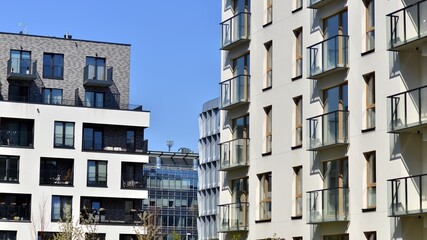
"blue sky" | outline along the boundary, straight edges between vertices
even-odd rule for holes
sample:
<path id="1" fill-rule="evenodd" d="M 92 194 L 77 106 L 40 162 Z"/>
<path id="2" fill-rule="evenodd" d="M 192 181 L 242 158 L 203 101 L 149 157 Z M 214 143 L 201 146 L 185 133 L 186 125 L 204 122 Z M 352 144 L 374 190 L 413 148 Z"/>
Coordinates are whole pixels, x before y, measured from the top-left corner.
<path id="1" fill-rule="evenodd" d="M 16 0 L 2 2 L 1 26 L 0 31 L 16 33 L 24 29 L 20 23 L 24 23 L 29 34 L 61 37 L 67 32 L 77 39 L 83 39 L 131 44 L 131 81 L 130 104 L 142 104 L 144 109 L 151 111 L 151 126 L 146 132 L 150 150 L 167 150 L 166 140 L 174 140 L 173 151 L 183 147 L 187 147 L 193 150 L 197 150 L 198 132 L 198 123 L 197 118 L 204 102 L 219 96 L 220 64 L 220 32 L 219 28 L 221 1 L 215 0 L 202 1 L 180 0 L 165 0 L 161 1 L 139 0 L 105 0 L 101 1 L 89 0 Z"/>

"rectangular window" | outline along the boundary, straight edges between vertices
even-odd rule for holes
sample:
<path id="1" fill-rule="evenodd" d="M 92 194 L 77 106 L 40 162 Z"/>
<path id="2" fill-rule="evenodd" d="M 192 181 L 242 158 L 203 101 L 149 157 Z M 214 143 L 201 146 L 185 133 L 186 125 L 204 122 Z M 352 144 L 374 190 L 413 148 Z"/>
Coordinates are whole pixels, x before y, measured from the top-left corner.
<path id="1" fill-rule="evenodd" d="M 63 79 L 63 72 L 64 56 L 63 54 L 45 53 L 44 52 L 43 59 L 43 78 Z"/>
<path id="2" fill-rule="evenodd" d="M 61 89 L 47 88 L 43 88 L 43 98 L 42 102 L 45 104 L 53 104 L 60 105 L 62 104 L 62 100 L 63 90 Z"/>
<path id="3" fill-rule="evenodd" d="M 97 151 L 103 150 L 103 133 L 102 129 L 93 128 L 87 127 L 86 126 L 83 130 L 83 150 L 99 150 Z"/>
<path id="4" fill-rule="evenodd" d="M 376 110 L 375 107 L 376 98 L 375 100 L 375 72 L 364 75 L 364 79 L 366 84 L 366 127 L 367 129 L 376 127 L 375 126 L 375 120 L 376 122 L 375 114 Z"/>
<path id="5" fill-rule="evenodd" d="M 366 240 L 377 240 L 377 236 L 375 231 L 370 231 L 372 232 L 364 232 L 364 234 L 366 238 Z"/>
<path id="6" fill-rule="evenodd" d="M 19 180 L 19 157 L 17 156 L 9 156 L 1 155 L 0 158 L 0 182 L 18 182 Z"/>
<path id="7" fill-rule="evenodd" d="M 367 179 L 366 185 L 367 189 L 367 208 L 375 208 L 376 206 L 376 153 L 377 152 L 373 151 L 372 152 L 364 153 L 365 159 L 366 159 L 367 169 L 367 176 L 366 181 Z"/>
<path id="8" fill-rule="evenodd" d="M 273 0 L 265 0 L 265 25 L 268 24 L 272 23 L 273 17 Z"/>
<path id="9" fill-rule="evenodd" d="M 330 235 L 324 236 L 323 240 L 349 240 L 349 235 L 347 234 L 341 234 L 339 235 Z"/>
<path id="10" fill-rule="evenodd" d="M 273 74 L 272 76 L 273 71 L 272 67 L 273 65 L 272 60 L 273 62 L 273 55 L 272 51 L 273 51 L 272 41 L 269 42 L 264 44 L 266 51 L 266 69 L 265 78 L 264 89 L 271 88 L 272 86 L 272 80 Z"/>
<path id="11" fill-rule="evenodd" d="M 302 28 L 300 28 L 295 30 L 294 29 L 295 41 L 295 55 L 294 59 L 295 63 L 295 72 L 294 77 L 298 77 L 302 76 L 303 60 L 303 45 Z"/>
<path id="12" fill-rule="evenodd" d="M 29 102 L 30 100 L 29 87 L 25 86 L 13 85 L 9 85 L 9 90 L 8 95 L 9 101 L 24 102 Z"/>
<path id="13" fill-rule="evenodd" d="M 105 58 L 91 57 L 86 57 L 87 78 L 93 80 L 107 80 L 106 67 L 106 60 Z"/>
<path id="14" fill-rule="evenodd" d="M 127 138 L 126 140 L 127 152 L 135 152 L 135 131 L 133 130 L 127 130 Z"/>
<path id="15" fill-rule="evenodd" d="M 15 231 L 0 231 L 0 240 L 16 240 L 16 236 L 17 232 Z"/>
<path id="16" fill-rule="evenodd" d="M 68 185 L 72 186 L 73 182 L 73 165 L 74 159 L 50 158 L 41 158 L 40 163 L 40 185 Z"/>
<path id="17" fill-rule="evenodd" d="M 272 151 L 272 106 L 269 106 L 264 108 L 265 116 L 265 133 L 264 140 L 265 142 L 264 147 L 265 145 L 264 153 L 271 153 Z"/>
<path id="18" fill-rule="evenodd" d="M 302 215 L 303 205 L 302 207 L 303 202 L 302 200 L 303 194 L 302 190 L 303 182 L 302 173 L 303 175 L 302 166 L 298 166 L 293 168 L 294 172 L 294 174 L 295 180 L 294 178 L 295 184 L 294 194 L 295 202 L 295 207 L 294 216 L 302 216 Z"/>
<path id="19" fill-rule="evenodd" d="M 302 96 L 298 96 L 293 99 L 295 106 L 295 117 L 294 136 L 294 146 L 300 146 L 302 145 L 303 137 L 303 107 Z"/>
<path id="20" fill-rule="evenodd" d="M 10 61 L 8 64 L 9 70 L 11 73 L 24 74 L 31 74 L 31 67 L 32 69 L 31 62 L 31 52 L 27 51 L 15 50 L 11 50 L 10 53 Z"/>
<path id="21" fill-rule="evenodd" d="M 293 237 L 293 240 L 303 240 L 303 237 Z"/>
<path id="22" fill-rule="evenodd" d="M 259 189 L 260 193 L 259 198 L 260 199 L 259 204 L 259 220 L 267 220 L 271 219 L 272 203 L 272 176 L 271 172 L 267 173 L 261 174 L 258 175 L 259 183 Z"/>
<path id="23" fill-rule="evenodd" d="M 364 0 L 366 15 L 366 51 L 369 51 L 375 49 L 375 0 Z"/>
<path id="24" fill-rule="evenodd" d="M 106 187 L 107 187 L 107 161 L 98 161 L 88 160 L 87 184 L 87 186 Z"/>
<path id="25" fill-rule="evenodd" d="M 244 139 L 249 138 L 249 115 L 246 115 L 235 119 L 233 119 L 232 124 L 233 135 L 233 139 Z"/>
<path id="26" fill-rule="evenodd" d="M 104 233 L 85 233 L 85 240 L 105 240 L 106 238 L 106 234 Z"/>
<path id="27" fill-rule="evenodd" d="M 70 122 L 65 122 L 55 121 L 55 127 L 54 132 L 55 130 L 54 143 L 54 147 L 57 148 L 74 148 L 74 123 Z"/>
<path id="28" fill-rule="evenodd" d="M 100 92 L 85 91 L 85 99 L 84 104 L 86 107 L 90 107 L 103 108 L 104 106 L 104 93 Z"/>
<path id="29" fill-rule="evenodd" d="M 72 197 L 70 196 L 54 196 L 56 195 L 52 196 L 51 215 L 51 221 L 60 221 L 60 220 L 64 221 L 68 218 L 71 218 L 72 206 Z"/>

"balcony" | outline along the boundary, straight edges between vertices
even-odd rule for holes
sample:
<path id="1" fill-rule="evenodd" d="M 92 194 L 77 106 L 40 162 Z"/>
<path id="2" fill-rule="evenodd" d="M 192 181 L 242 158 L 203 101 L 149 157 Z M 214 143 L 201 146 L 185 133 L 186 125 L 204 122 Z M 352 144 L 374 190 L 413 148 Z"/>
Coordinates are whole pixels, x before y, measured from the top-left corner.
<path id="1" fill-rule="evenodd" d="M 348 69 L 348 46 L 349 36 L 343 35 L 339 35 L 329 38 L 307 48 L 309 52 L 309 79 L 316 79 L 321 78 L 336 72 Z"/>
<path id="2" fill-rule="evenodd" d="M 337 188 L 333 188 L 311 191 L 307 192 L 308 202 L 308 217 L 307 224 L 316 224 L 328 222 L 336 222 L 349 221 L 349 188 L 345 187 L 346 188 L 341 187 Z"/>
<path id="3" fill-rule="evenodd" d="M 308 0 L 307 7 L 308 8 L 314 9 L 318 9 L 322 7 L 331 2 L 333 2 L 333 0 Z"/>
<path id="4" fill-rule="evenodd" d="M 73 173 L 71 169 L 65 170 L 57 169 L 59 170 L 45 170 L 41 169 L 40 172 L 40 185 L 59 185 L 72 186 L 73 184 Z"/>
<path id="5" fill-rule="evenodd" d="M 141 206 L 142 208 L 142 200 L 127 199 L 105 198 L 99 198 L 81 197 L 81 206 L 80 215 L 81 223 L 95 223 L 103 225 L 129 225 L 131 226 L 137 223 L 140 223 L 139 213 L 142 213 Z"/>
<path id="6" fill-rule="evenodd" d="M 234 107 L 249 103 L 250 89 L 250 75 L 240 75 L 220 83 L 221 85 L 221 109 L 228 110 Z"/>
<path id="7" fill-rule="evenodd" d="M 242 12 L 226 20 L 221 23 L 222 35 L 222 45 L 221 50 L 229 50 L 237 46 L 250 40 L 250 23 L 251 17 L 250 19 L 251 14 L 246 12 Z"/>
<path id="8" fill-rule="evenodd" d="M 1 129 L 0 132 L 1 144 L 0 146 L 13 147 L 32 148 L 33 146 L 33 132 L 31 131 L 23 131 L 15 130 Z"/>
<path id="9" fill-rule="evenodd" d="M 398 217 L 419 214 L 427 213 L 427 201 L 426 197 L 427 193 L 427 174 L 423 174 L 421 175 L 417 175 L 393 179 L 388 180 L 389 205 L 389 217 Z"/>
<path id="10" fill-rule="evenodd" d="M 12 167 L 7 168 L 1 167 L 0 170 L 0 182 L 7 183 L 18 183 L 19 181 L 19 169 L 17 168 L 10 168 Z"/>
<path id="11" fill-rule="evenodd" d="M 387 25 L 388 29 L 387 33 L 389 48 L 388 50 L 396 51 L 409 49 L 414 50 L 427 40 L 425 37 L 427 36 L 427 24 L 426 17 L 424 13 L 427 12 L 427 0 L 423 0 L 416 3 L 407 6 L 401 9 L 391 13 L 387 15 Z"/>
<path id="12" fill-rule="evenodd" d="M 87 65 L 84 69 L 84 74 L 83 85 L 87 86 L 100 87 L 108 87 L 112 85 L 113 83 L 113 67 L 101 66 L 91 65 Z"/>
<path id="13" fill-rule="evenodd" d="M 250 139 L 236 139 L 226 142 L 220 144 L 220 151 L 221 155 L 220 164 L 220 171 L 226 171 L 231 170 L 236 168 L 247 167 L 249 166 L 249 145 Z"/>
<path id="14" fill-rule="evenodd" d="M 10 58 L 7 63 L 7 79 L 10 80 L 21 80 L 32 81 L 36 79 L 37 77 L 37 61 L 32 61 L 31 59 L 11 58 Z"/>
<path id="15" fill-rule="evenodd" d="M 308 146 L 307 150 L 312 151 L 316 151 L 335 146 L 346 145 L 348 144 L 348 120 L 349 112 L 347 111 L 338 110 L 336 111 L 320 115 L 307 119 L 309 128 Z"/>
<path id="16" fill-rule="evenodd" d="M 12 194 L 0 193 L 0 221 L 26 221 L 26 222 L 30 221 L 31 217 L 30 212 L 31 214 L 31 195 L 27 194 Z"/>
<path id="17" fill-rule="evenodd" d="M 388 109 L 392 112 L 389 112 L 389 132 L 394 133 L 398 133 L 406 131 L 411 131 L 416 132 L 427 123 L 427 104 L 422 104 L 427 102 L 427 86 L 422 86 L 424 87 L 417 88 L 393 95 L 388 97 Z"/>
<path id="18" fill-rule="evenodd" d="M 147 190 L 147 176 L 146 176 L 142 174 L 122 174 L 121 181 L 122 183 L 121 188 L 124 189 L 143 190 Z"/>
<path id="19" fill-rule="evenodd" d="M 249 221 L 249 202 L 241 202 L 239 203 L 234 203 L 219 205 L 220 215 L 220 221 L 219 232 L 225 233 L 227 232 L 248 231 Z"/>

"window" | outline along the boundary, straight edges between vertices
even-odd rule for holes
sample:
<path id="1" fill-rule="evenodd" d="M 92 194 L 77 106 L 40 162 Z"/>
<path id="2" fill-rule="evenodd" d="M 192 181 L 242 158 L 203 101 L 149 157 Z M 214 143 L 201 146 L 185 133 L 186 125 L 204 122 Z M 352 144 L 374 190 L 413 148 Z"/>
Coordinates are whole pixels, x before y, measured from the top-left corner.
<path id="1" fill-rule="evenodd" d="M 324 113 L 328 113 L 333 112 L 338 110 L 342 110 L 347 111 L 348 109 L 348 87 L 347 83 L 346 83 L 334 87 L 323 90 Z"/>
<path id="2" fill-rule="evenodd" d="M 303 237 L 293 237 L 293 239 L 291 240 L 303 240 Z"/>
<path id="3" fill-rule="evenodd" d="M 341 234 L 339 235 L 332 235 L 324 236 L 323 240 L 349 240 L 349 235 L 347 234 Z"/>
<path id="4" fill-rule="evenodd" d="M 85 233 L 85 240 L 105 240 L 106 238 L 106 234 L 104 233 Z"/>
<path id="5" fill-rule="evenodd" d="M 40 185 L 73 185 L 73 165 L 74 159 L 48 158 L 41 158 L 40 163 Z"/>
<path id="6" fill-rule="evenodd" d="M 63 90 L 61 89 L 47 88 L 43 88 L 43 103 L 46 104 L 54 104 L 61 105 L 62 103 L 62 98 Z"/>
<path id="7" fill-rule="evenodd" d="M 135 131 L 133 130 L 127 130 L 127 135 L 126 146 L 127 152 L 135 152 Z"/>
<path id="8" fill-rule="evenodd" d="M 272 63 L 273 59 L 272 52 L 273 50 L 272 43 L 271 41 L 269 42 L 264 44 L 266 51 L 266 67 L 265 78 L 264 89 L 271 88 L 272 86 L 272 76 L 273 78 L 272 72 L 273 74 Z"/>
<path id="9" fill-rule="evenodd" d="M 372 152 L 364 153 L 365 158 L 366 160 L 367 172 L 367 176 L 366 180 L 367 180 L 366 184 L 367 190 L 366 188 L 367 198 L 367 208 L 375 208 L 376 206 L 376 153 L 377 152 L 373 151 Z"/>
<path id="10" fill-rule="evenodd" d="M 54 240 L 55 233 L 56 234 L 58 233 L 54 232 L 47 232 L 39 231 L 37 236 L 37 240 Z"/>
<path id="11" fill-rule="evenodd" d="M 55 121 L 55 126 L 54 147 L 57 148 L 74 148 L 74 123 L 70 122 L 65 122 Z"/>
<path id="12" fill-rule="evenodd" d="M 63 72 L 64 56 L 63 54 L 45 53 L 44 52 L 43 59 L 43 78 L 63 79 Z"/>
<path id="13" fill-rule="evenodd" d="M 375 100 L 376 102 L 375 95 L 375 73 L 370 73 L 366 75 L 364 75 L 364 79 L 366 84 L 366 127 L 367 129 L 376 127 L 375 126 Z"/>
<path id="14" fill-rule="evenodd" d="M 272 177 L 271 172 L 269 173 L 259 174 L 258 177 L 260 186 L 259 190 L 260 190 L 259 200 L 260 198 L 259 205 L 259 220 L 267 220 L 271 219 L 272 201 L 272 181 L 271 183 Z"/>
<path id="15" fill-rule="evenodd" d="M 83 131 L 83 149 L 86 150 L 102 150 L 103 148 L 103 131 L 100 129 L 95 128 L 85 127 Z"/>
<path id="16" fill-rule="evenodd" d="M 323 167 L 324 185 L 324 189 L 347 188 L 348 188 L 348 158 L 343 158 L 345 159 L 341 159 L 328 161 L 323 162 Z"/>
<path id="17" fill-rule="evenodd" d="M 87 182 L 87 186 L 107 187 L 107 161 L 98 161 L 88 160 L 88 165 Z"/>
<path id="18" fill-rule="evenodd" d="M 295 41 L 295 60 L 294 58 L 295 64 L 295 71 L 294 78 L 302 76 L 303 60 L 303 43 L 302 32 L 302 28 L 300 28 L 295 30 L 294 29 Z"/>
<path id="19" fill-rule="evenodd" d="M 293 7 L 294 11 L 297 10 L 301 9 L 302 7 L 303 2 L 302 4 L 303 1 L 301 0 L 296 0 L 292 1 L 294 2 L 294 9 Z"/>
<path id="20" fill-rule="evenodd" d="M 235 119 L 233 119 L 232 123 L 233 135 L 233 139 L 244 139 L 249 138 L 249 115 L 246 115 Z"/>
<path id="21" fill-rule="evenodd" d="M 16 233 L 18 232 L 14 231 L 0 231 L 0 240 L 16 240 Z"/>
<path id="22" fill-rule="evenodd" d="M 104 106 L 104 93 L 100 92 L 85 91 L 85 105 L 86 107 L 90 107 L 103 108 Z"/>
<path id="23" fill-rule="evenodd" d="M 72 206 L 72 197 L 70 196 L 54 196 L 56 195 L 52 196 L 51 217 L 51 221 L 55 221 L 66 220 L 67 218 L 71 218 Z"/>
<path id="24" fill-rule="evenodd" d="M 273 19 L 273 0 L 265 0 L 265 25 L 272 23 Z"/>
<path id="25" fill-rule="evenodd" d="M 294 136 L 294 146 L 300 146 L 302 145 L 303 137 L 303 107 L 302 96 L 298 96 L 293 99 L 295 106 L 295 117 Z"/>
<path id="26" fill-rule="evenodd" d="M 30 102 L 29 87 L 25 86 L 13 85 L 9 85 L 9 91 L 8 95 L 9 101 L 24 102 Z"/>
<path id="27" fill-rule="evenodd" d="M 364 232 L 364 234 L 366 238 L 366 240 L 377 240 L 376 232 L 374 231 L 370 231 L 372 232 Z"/>
<path id="28" fill-rule="evenodd" d="M 366 49 L 364 50 L 369 51 L 375 49 L 375 0 L 364 0 L 364 2 L 366 10 Z"/>
<path id="29" fill-rule="evenodd" d="M 232 0 L 232 2 L 231 2 L 234 13 L 234 15 L 237 15 L 238 13 L 245 12 L 249 12 L 250 6 L 250 1 L 248 0 Z"/>
<path id="30" fill-rule="evenodd" d="M 303 208 L 302 203 L 303 205 L 302 198 L 303 194 L 302 190 L 303 182 L 302 176 L 303 172 L 302 170 L 302 166 L 298 166 L 293 168 L 294 172 L 294 178 L 295 186 L 294 193 L 295 207 L 294 216 L 302 216 L 302 212 Z"/>
<path id="31" fill-rule="evenodd" d="M 266 115 L 265 118 L 265 133 L 264 140 L 265 146 L 264 153 L 271 153 L 272 151 L 272 106 L 269 106 L 264 108 L 264 111 Z"/>
<path id="32" fill-rule="evenodd" d="M 0 158 L 0 182 L 18 182 L 19 180 L 19 157 L 17 156 L 9 156 L 1 155 Z"/>
<path id="33" fill-rule="evenodd" d="M 324 19 L 323 22 L 323 29 L 324 39 L 327 39 L 333 37 L 337 35 L 348 35 L 348 15 L 347 11 L 344 11 Z M 334 47 L 327 45 L 328 49 L 333 49 L 330 47 Z M 332 43 L 330 44 L 334 44 L 336 43 Z"/>
<path id="34" fill-rule="evenodd" d="M 248 225 L 248 201 L 249 188 L 248 185 L 248 178 L 243 178 L 239 179 L 236 179 L 231 181 L 232 191 L 232 203 L 239 207 L 238 208 L 237 214 L 236 218 L 240 220 L 236 222 L 240 226 L 236 226 L 237 228 L 242 227 L 244 227 Z"/>
<path id="35" fill-rule="evenodd" d="M 86 66 L 87 64 L 85 71 L 87 71 L 87 75 L 88 79 L 97 80 L 107 80 L 106 75 L 106 59 L 104 58 L 90 57 L 86 57 Z"/>
<path id="36" fill-rule="evenodd" d="M 23 74 L 31 74 L 31 52 L 27 51 L 15 50 L 11 50 L 10 53 L 10 57 L 11 57 L 9 65 L 10 69 L 8 70 L 12 73 Z"/>

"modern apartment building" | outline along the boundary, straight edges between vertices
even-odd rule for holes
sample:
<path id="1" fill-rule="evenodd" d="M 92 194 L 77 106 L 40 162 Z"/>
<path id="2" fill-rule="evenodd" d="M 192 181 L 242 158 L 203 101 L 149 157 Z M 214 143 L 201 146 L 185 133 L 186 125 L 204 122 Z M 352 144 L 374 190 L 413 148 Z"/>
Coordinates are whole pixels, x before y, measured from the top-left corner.
<path id="1" fill-rule="evenodd" d="M 219 223 L 220 239 L 265 239 L 275 237 L 297 240 L 305 239 L 328 240 L 367 239 L 427 239 L 427 174 L 427 133 L 426 128 L 427 104 L 427 0 L 391 0 L 387 1 L 369 0 L 301 0 L 279 1 L 222 0 L 221 112 L 220 131 L 221 153 L 220 168 L 223 172 L 220 185 Z"/>
<path id="2" fill-rule="evenodd" d="M 95 223 L 100 239 L 129 239 L 134 232 L 133 226 L 139 219 L 136 214 L 142 210 L 142 200 L 148 197 L 142 169 L 144 163 L 148 163 L 144 140 L 144 131 L 149 125 L 150 113 L 139 106 L 129 106 L 130 54 L 130 45 L 73 39 L 70 35 L 62 38 L 6 33 L 0 33 L 0 80 L 1 84 L 0 113 L 0 239 L 16 240 L 41 239 L 49 239 L 53 232 L 59 231 L 59 221 L 64 220 L 67 215 L 71 215 L 75 223 L 87 218 Z"/>
<path id="3" fill-rule="evenodd" d="M 198 157 L 198 153 L 174 152 L 168 152 L 148 151 L 149 163 L 144 166 L 144 175 L 147 179 L 148 199 L 143 199 L 143 210 L 148 212 L 154 216 L 156 220 L 156 227 L 158 227 L 161 235 L 159 239 L 172 240 L 178 235 L 180 239 L 195 240 L 198 238 L 197 226 L 198 206 L 197 195 L 198 177 L 197 173 Z"/>
<path id="4" fill-rule="evenodd" d="M 198 195 L 199 209 L 198 226 L 199 240 L 219 239 L 218 230 L 218 208 L 217 206 L 219 202 L 219 163 L 220 157 L 219 144 L 220 138 L 219 134 L 220 130 L 220 98 L 215 98 L 203 104 L 202 112 L 199 115 L 199 142 L 198 146 L 199 150 L 198 184 Z"/>

